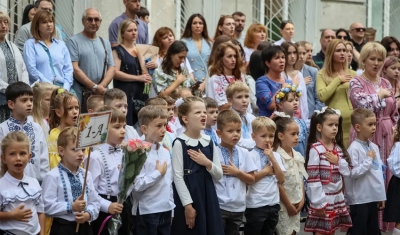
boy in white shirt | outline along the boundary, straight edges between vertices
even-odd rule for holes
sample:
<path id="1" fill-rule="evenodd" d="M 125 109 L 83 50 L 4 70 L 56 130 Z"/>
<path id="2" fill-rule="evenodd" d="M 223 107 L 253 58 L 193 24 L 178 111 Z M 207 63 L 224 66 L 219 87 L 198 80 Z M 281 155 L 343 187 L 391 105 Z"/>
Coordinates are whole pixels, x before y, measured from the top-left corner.
<path id="1" fill-rule="evenodd" d="M 31 87 L 23 82 L 19 81 L 9 85 L 6 90 L 5 93 L 8 105 L 11 110 L 11 117 L 7 120 L 0 124 L 0 141 L 9 133 L 15 131 L 22 131 L 27 135 L 31 143 L 31 148 L 32 156 L 24 171 L 26 175 L 37 179 L 41 183 L 44 177 L 49 170 L 49 160 L 48 147 L 42 127 L 38 124 L 34 122 L 32 118 L 27 118 L 32 114 L 33 98 L 33 92 Z"/>
<path id="2" fill-rule="evenodd" d="M 135 180 L 133 192 L 138 200 L 138 207 L 136 215 L 137 223 L 135 227 L 136 234 L 145 235 L 169 235 L 171 228 L 171 215 L 172 211 L 175 207 L 173 196 L 172 181 L 172 171 L 171 158 L 168 150 L 163 147 L 160 143 L 163 139 L 166 133 L 167 115 L 165 111 L 154 105 L 150 105 L 142 108 L 139 112 L 138 118 L 142 133 L 144 134 L 144 140 L 152 144 L 151 150 L 147 154 L 147 158 L 141 171 Z"/>
<path id="3" fill-rule="evenodd" d="M 236 81 L 228 85 L 226 89 L 226 95 L 228 102 L 231 106 L 232 110 L 236 111 L 239 115 L 242 123 L 241 128 L 241 138 L 237 145 L 250 151 L 254 148 L 255 144 L 254 140 L 251 137 L 252 130 L 251 123 L 255 118 L 255 116 L 248 112 L 247 113 L 248 109 L 250 100 L 249 92 L 249 87 L 245 83 L 240 81 Z"/>
<path id="4" fill-rule="evenodd" d="M 248 155 L 248 151 L 236 145 L 240 141 L 241 129 L 241 121 L 239 116 L 234 110 L 224 110 L 218 115 L 217 122 L 217 135 L 221 138 L 221 142 L 217 149 L 217 151 L 220 157 L 220 161 L 223 171 L 223 178 L 220 180 L 213 180 L 217 193 L 223 221 L 225 233 L 227 235 L 239 235 L 239 229 L 243 221 L 243 215 L 246 208 L 246 184 L 250 184 L 254 183 L 254 172 L 257 169 L 253 160 Z"/>
<path id="5" fill-rule="evenodd" d="M 352 221 L 351 235 L 379 234 L 379 226 L 378 209 L 384 209 L 386 197 L 382 166 L 382 161 L 380 157 L 378 146 L 370 141 L 376 130 L 376 119 L 375 115 L 371 110 L 362 108 L 354 109 L 351 118 L 351 122 L 357 134 L 356 138 L 349 147 L 348 152 L 351 158 L 352 167 L 350 177 L 344 177 L 348 205 L 350 205 L 350 214 Z"/>
<path id="6" fill-rule="evenodd" d="M 121 90 L 117 88 L 112 88 L 114 89 L 108 89 L 104 94 L 104 105 L 120 110 L 123 114 L 128 115 L 128 109 L 127 97 L 125 93 Z M 132 139 L 139 139 L 140 137 L 139 135 L 133 126 L 127 125 L 126 124 L 125 130 L 126 128 L 126 133 L 125 140 Z"/>
<path id="7" fill-rule="evenodd" d="M 57 141 L 58 151 L 62 161 L 44 177 L 42 185 L 42 192 L 45 212 L 46 216 L 54 218 L 51 228 L 50 235 L 91 235 L 92 231 L 91 222 L 97 219 L 99 213 L 100 205 L 97 193 L 94 188 L 91 173 L 87 171 L 87 176 L 85 192 L 82 196 L 85 174 L 85 170 L 80 167 L 84 157 L 84 153 L 82 149 L 76 150 L 77 128 L 73 127 L 68 127 L 61 132 Z M 79 233 L 75 233 L 77 224 L 80 224 Z"/>
<path id="8" fill-rule="evenodd" d="M 275 123 L 269 118 L 265 117 L 257 117 L 252 123 L 252 137 L 256 144 L 255 148 L 250 152 L 249 157 L 252 158 L 256 165 L 258 171 L 254 174 L 255 178 L 255 182 L 247 187 L 248 189 L 246 197 L 246 209 L 245 214 L 246 218 L 246 222 L 244 230 L 244 234 L 249 235 L 257 235 L 266 234 L 270 235 L 274 234 L 279 218 L 278 212 L 280 211 L 280 198 L 278 184 L 283 184 L 285 179 L 284 174 L 285 170 L 280 155 L 272 150 L 272 148 L 276 127 Z"/>
<path id="9" fill-rule="evenodd" d="M 206 123 L 206 128 L 201 132 L 209 136 L 216 146 L 218 146 L 221 140 L 220 139 L 217 135 L 215 130 L 213 128 L 216 124 L 219 111 L 218 108 L 218 103 L 213 99 L 209 97 L 206 97 L 202 99 L 205 101 L 206 105 L 207 118 Z"/>
<path id="10" fill-rule="evenodd" d="M 94 187 L 99 196 L 100 206 L 100 210 L 99 217 L 92 223 L 93 233 L 94 234 L 108 235 L 108 220 L 102 231 L 99 231 L 103 222 L 109 215 L 113 215 L 117 213 L 121 214 L 122 221 L 122 225 L 118 232 L 120 234 L 128 234 L 131 230 L 131 209 L 128 204 L 124 206 L 116 202 L 119 191 L 118 186 L 119 172 L 123 156 L 123 152 L 120 145 L 125 138 L 126 130 L 125 132 L 126 118 L 123 113 L 116 109 L 105 106 L 98 109 L 99 112 L 112 110 L 112 114 L 108 129 L 108 134 L 106 143 L 97 146 L 92 152 L 88 170 L 91 172 L 93 180 Z"/>

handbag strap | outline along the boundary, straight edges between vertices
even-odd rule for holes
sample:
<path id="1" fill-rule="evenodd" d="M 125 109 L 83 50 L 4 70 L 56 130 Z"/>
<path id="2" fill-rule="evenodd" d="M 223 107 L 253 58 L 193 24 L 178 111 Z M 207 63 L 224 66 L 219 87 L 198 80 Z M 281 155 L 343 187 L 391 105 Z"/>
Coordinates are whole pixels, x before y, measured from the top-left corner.
<path id="1" fill-rule="evenodd" d="M 56 76 L 53 64 L 52 58 L 48 47 L 40 43 L 39 43 L 43 48 L 47 54 L 49 59 L 50 66 L 53 74 L 54 80 L 53 79 L 53 84 L 56 84 L 57 80 L 56 81 Z"/>
<path id="2" fill-rule="evenodd" d="M 99 83 L 100 84 L 104 79 L 105 74 L 106 70 L 107 61 L 108 55 L 105 45 L 104 41 L 102 37 L 99 37 L 104 49 L 105 55 L 103 69 L 101 79 Z"/>

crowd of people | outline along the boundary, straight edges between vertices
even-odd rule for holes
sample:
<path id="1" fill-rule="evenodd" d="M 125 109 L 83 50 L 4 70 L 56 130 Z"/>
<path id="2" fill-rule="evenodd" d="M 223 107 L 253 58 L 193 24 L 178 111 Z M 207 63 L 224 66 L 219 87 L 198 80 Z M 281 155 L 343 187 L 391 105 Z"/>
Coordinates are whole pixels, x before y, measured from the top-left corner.
<path id="1" fill-rule="evenodd" d="M 251 24 L 245 33 L 246 17 L 241 11 L 220 17 L 214 36 L 209 36 L 206 19 L 200 14 L 190 16 L 181 35 L 174 35 L 172 28 L 160 27 L 150 39 L 148 27 L 150 13 L 140 5 L 140 0 L 124 0 L 126 11 L 112 21 L 108 28 L 109 40 L 96 35 L 103 21 L 100 12 L 93 8 L 86 9 L 82 17 L 83 31 L 67 39 L 53 14 L 53 3 L 49 0 L 37 0 L 34 5 L 27 6 L 14 42 L 7 40 L 11 19 L 6 13 L 0 12 L 0 136 L 1 143 L 0 214 L 0 235 L 31 235 L 110 234 L 108 227 L 110 215 L 121 214 L 122 224 L 118 234 L 153 235 L 238 235 L 243 230 L 244 235 L 292 235 L 300 232 L 301 212 L 306 212 L 304 231 L 316 234 L 334 234 L 337 229 L 345 230 L 352 235 L 378 235 L 382 231 L 393 230 L 393 235 L 400 235 L 400 207 L 397 201 L 400 194 L 400 125 L 398 121 L 400 56 L 400 42 L 394 37 L 388 36 L 376 43 L 373 29 L 367 29 L 360 23 L 352 23 L 349 29 L 322 30 L 320 39 L 321 51 L 314 55 L 312 42 L 302 41 L 294 42 L 295 22 L 288 20 L 280 22 L 281 39 L 273 43 L 267 40 L 267 27 L 259 23 Z M 131 188 L 133 192 L 123 204 L 118 203 L 118 184 L 123 155 L 121 144 L 130 139 L 141 139 L 152 144 L 145 163 Z M 88 150 L 76 150 L 77 124 L 79 113 L 112 111 L 106 143 L 94 147 L 88 162 Z M 159 52 L 146 59 L 138 47 L 151 44 Z M 84 183 L 85 167 L 88 177 Z"/>

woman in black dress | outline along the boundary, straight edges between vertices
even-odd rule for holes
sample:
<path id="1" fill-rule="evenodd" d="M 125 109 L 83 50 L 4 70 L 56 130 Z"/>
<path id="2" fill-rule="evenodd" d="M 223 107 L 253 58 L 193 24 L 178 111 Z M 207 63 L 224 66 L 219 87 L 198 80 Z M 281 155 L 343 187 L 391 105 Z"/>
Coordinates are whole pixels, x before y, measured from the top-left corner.
<path id="1" fill-rule="evenodd" d="M 144 88 L 146 83 L 150 83 L 152 80 L 147 70 L 144 66 L 141 66 L 144 62 L 140 55 L 138 55 L 135 43 L 138 33 L 137 24 L 135 20 L 127 19 L 120 24 L 118 32 L 118 39 L 119 45 L 113 50 L 113 55 L 116 71 L 114 79 L 114 87 L 122 90 L 126 93 L 128 106 L 127 109 L 127 125 L 134 126 L 138 120 L 137 115 L 140 109 L 144 106 L 144 102 L 148 99 L 148 94 L 144 94 Z"/>

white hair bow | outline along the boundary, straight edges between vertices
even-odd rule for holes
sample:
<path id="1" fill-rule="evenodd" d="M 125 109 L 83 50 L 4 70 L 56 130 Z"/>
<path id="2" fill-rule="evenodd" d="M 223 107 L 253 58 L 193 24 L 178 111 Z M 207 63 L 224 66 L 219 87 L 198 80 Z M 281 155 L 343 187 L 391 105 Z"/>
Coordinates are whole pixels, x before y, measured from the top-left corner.
<path id="1" fill-rule="evenodd" d="M 291 118 L 291 117 L 283 112 L 274 111 L 273 115 L 274 114 L 276 116 L 284 118 Z"/>
<path id="2" fill-rule="evenodd" d="M 184 104 L 184 102 L 183 98 L 178 98 L 175 102 L 175 107 L 177 107 L 178 108 L 183 102 Z"/>
<path id="3" fill-rule="evenodd" d="M 320 110 L 314 110 L 314 113 L 318 114 L 317 115 L 317 116 L 326 112 L 326 110 L 330 107 L 326 106 L 324 107 L 319 111 Z M 331 110 L 335 112 L 338 116 L 341 116 L 341 111 L 336 109 L 330 108 Z"/>

